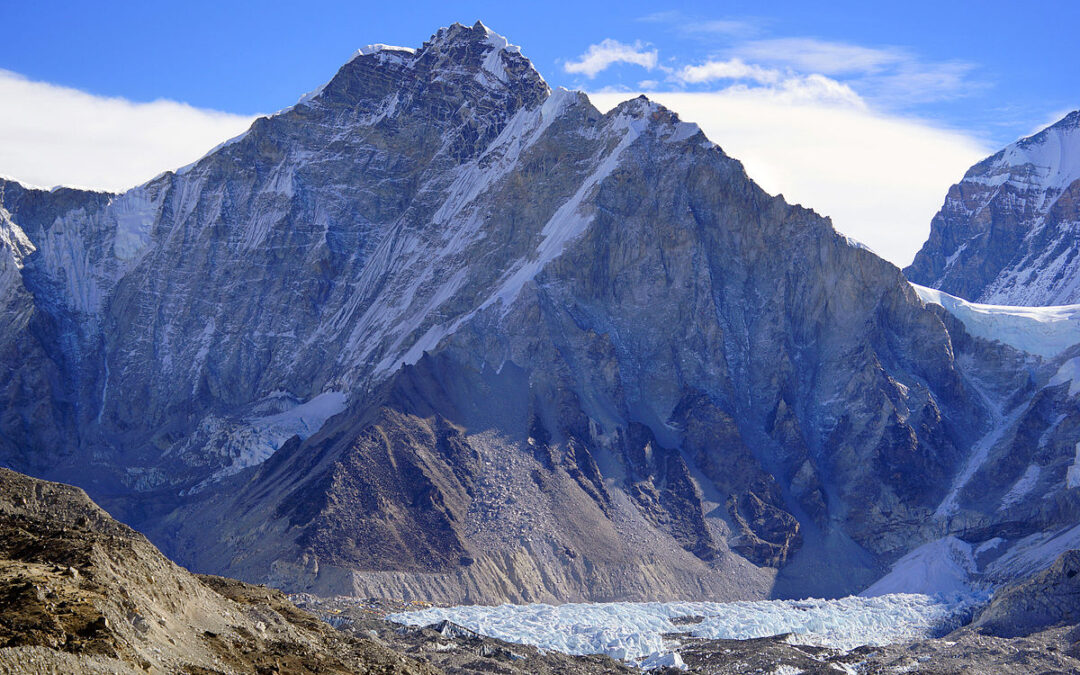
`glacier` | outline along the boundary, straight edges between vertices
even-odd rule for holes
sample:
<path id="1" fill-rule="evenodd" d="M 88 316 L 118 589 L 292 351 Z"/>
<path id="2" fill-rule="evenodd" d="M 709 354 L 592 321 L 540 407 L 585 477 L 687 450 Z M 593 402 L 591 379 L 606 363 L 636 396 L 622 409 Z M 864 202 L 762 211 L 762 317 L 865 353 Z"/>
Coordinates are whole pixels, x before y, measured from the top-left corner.
<path id="1" fill-rule="evenodd" d="M 1027 306 L 974 303 L 939 290 L 912 283 L 912 286 L 924 302 L 940 305 L 963 322 L 966 329 L 973 335 L 1006 344 L 1022 351 L 1044 357 L 1054 357 L 1080 341 L 1080 304 L 1049 306 Z"/>
<path id="2" fill-rule="evenodd" d="M 678 635 L 714 639 L 749 639 L 790 634 L 790 643 L 848 650 L 864 645 L 877 646 L 933 636 L 959 626 L 985 598 L 971 593 L 936 594 L 892 593 L 875 597 L 731 602 L 572 603 L 554 606 L 547 604 L 485 606 L 471 605 L 390 614 L 387 619 L 404 625 L 426 626 L 447 620 L 487 636 L 574 655 L 601 654 L 642 665 L 661 664 L 664 654 L 678 654 Z M 698 624 L 673 623 L 681 617 L 703 617 Z"/>

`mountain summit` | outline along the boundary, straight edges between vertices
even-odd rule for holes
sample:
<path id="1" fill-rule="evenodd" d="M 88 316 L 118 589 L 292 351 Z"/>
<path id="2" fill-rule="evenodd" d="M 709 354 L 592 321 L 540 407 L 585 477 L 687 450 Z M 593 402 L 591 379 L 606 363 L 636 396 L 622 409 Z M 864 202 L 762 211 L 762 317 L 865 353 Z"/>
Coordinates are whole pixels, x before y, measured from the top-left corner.
<path id="1" fill-rule="evenodd" d="M 1016 142 L 971 168 L 960 183 L 951 187 L 943 207 L 932 222 L 930 237 L 906 272 L 911 281 L 977 302 L 1007 305 L 1059 305 L 1080 303 L 1080 265 L 1076 264 L 1080 246 L 1077 227 L 1080 222 L 1080 111 L 1074 111 L 1048 128 Z"/>
<path id="2" fill-rule="evenodd" d="M 898 269 L 835 232 L 826 218 L 767 194 L 695 126 L 642 96 L 601 114 L 582 93 L 549 89 L 519 50 L 481 25 L 443 28 L 418 50 L 377 46 L 359 51 L 325 86 L 194 163 L 120 195 L 34 191 L 4 182 L 0 251 L 5 316 L 0 343 L 0 460 L 16 469 L 76 483 L 187 566 L 298 590 L 464 601 L 712 598 L 842 594 L 862 589 L 917 546 L 963 533 L 966 546 L 1001 538 L 1000 555 L 1031 534 L 1070 523 L 1078 498 L 1066 479 L 1080 431 L 1072 396 L 1045 359 L 968 333 L 964 323 L 918 295 Z M 1034 452 L 1040 467 L 1028 490 L 998 509 Z M 1029 532 L 1009 529 L 1018 508 L 1034 510 Z M 975 472 L 1000 462 L 1008 465 L 973 491 Z"/>

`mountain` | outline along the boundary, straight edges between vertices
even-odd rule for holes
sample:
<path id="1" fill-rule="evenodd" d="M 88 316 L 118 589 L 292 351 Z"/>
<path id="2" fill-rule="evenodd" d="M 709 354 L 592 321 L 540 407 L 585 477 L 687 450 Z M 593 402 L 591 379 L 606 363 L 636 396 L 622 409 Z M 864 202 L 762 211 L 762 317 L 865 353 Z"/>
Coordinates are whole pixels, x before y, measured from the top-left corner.
<path id="1" fill-rule="evenodd" d="M 187 567 L 295 590 L 472 602 L 644 599 L 725 599 L 844 594 L 864 589 L 921 547 L 949 556 L 954 538 L 979 555 L 969 574 L 1005 579 L 1049 562 L 1037 548 L 1080 522 L 1080 494 L 1070 480 L 1080 429 L 1073 351 L 1027 351 L 1027 343 L 1002 341 L 916 291 L 897 268 L 835 232 L 828 219 L 763 191 L 695 126 L 641 96 L 602 114 L 581 93 L 550 89 L 518 49 L 480 24 L 443 28 L 418 50 L 378 45 L 360 50 L 327 84 L 197 162 L 119 195 L 3 186 L 2 250 L 5 325 L 0 337 L 0 461 L 18 470 L 76 484 Z"/>
<path id="2" fill-rule="evenodd" d="M 905 273 L 912 281 L 971 301 L 1002 305 L 1059 305 L 1080 303 L 1080 267 L 1077 256 L 1080 251 L 1080 111 L 1075 111 L 1038 133 L 1015 142 L 971 168 L 960 183 L 951 187 L 942 208 L 931 223 L 931 235 Z"/>

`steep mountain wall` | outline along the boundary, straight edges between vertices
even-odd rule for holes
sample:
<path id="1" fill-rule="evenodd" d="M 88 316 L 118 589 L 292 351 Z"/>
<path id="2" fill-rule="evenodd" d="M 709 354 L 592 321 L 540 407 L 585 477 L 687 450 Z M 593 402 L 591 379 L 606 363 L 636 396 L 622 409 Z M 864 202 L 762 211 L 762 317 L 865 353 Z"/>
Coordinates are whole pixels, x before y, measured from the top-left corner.
<path id="1" fill-rule="evenodd" d="M 582 93 L 550 90 L 520 51 L 483 26 L 453 25 L 416 50 L 379 46 L 361 50 L 328 84 L 194 163 L 121 195 L 35 193 L 48 207 L 29 212 L 6 205 L 0 281 L 10 286 L 16 315 L 32 317 L 1 335 L 9 384 L 1 419 L 5 464 L 76 483 L 192 568 L 313 591 L 404 595 L 451 601 L 715 598 L 842 594 L 862 589 L 915 546 L 949 535 L 1017 539 L 1072 522 L 1077 496 L 1064 475 L 1080 430 L 1072 423 L 1076 394 L 1061 383 L 1051 359 L 971 336 L 958 319 L 920 298 L 898 269 L 836 233 L 827 219 L 764 192 L 694 125 L 642 97 L 601 115 Z M 1049 433 L 1041 477 L 1057 499 L 1050 507 L 1027 492 L 1015 504 L 1039 513 L 1018 529 L 969 485 L 976 472 L 1012 462 L 1017 448 Z"/>

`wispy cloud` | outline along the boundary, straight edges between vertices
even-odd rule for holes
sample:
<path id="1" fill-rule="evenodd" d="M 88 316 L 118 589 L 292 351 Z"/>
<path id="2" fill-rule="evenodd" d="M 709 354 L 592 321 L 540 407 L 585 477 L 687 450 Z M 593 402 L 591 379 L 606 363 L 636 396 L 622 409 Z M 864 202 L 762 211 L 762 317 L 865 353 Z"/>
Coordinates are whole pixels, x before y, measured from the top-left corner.
<path id="1" fill-rule="evenodd" d="M 657 49 L 649 49 L 640 41 L 636 41 L 632 44 L 627 44 L 608 38 L 597 44 L 590 45 L 587 51 L 575 61 L 569 61 L 564 64 L 564 70 L 569 73 L 576 74 L 582 74 L 591 79 L 601 72 L 618 63 L 634 64 L 652 70 L 657 66 L 658 54 Z"/>
<path id="2" fill-rule="evenodd" d="M 745 42 L 733 48 L 731 53 L 748 60 L 768 64 L 788 66 L 799 70 L 831 75 L 877 72 L 885 67 L 902 62 L 911 58 L 899 50 L 890 48 L 882 49 L 844 43 L 824 41 L 811 38 L 780 38 Z"/>
<path id="3" fill-rule="evenodd" d="M 957 61 L 933 62 L 921 59 L 907 50 L 897 47 L 874 47 L 802 37 L 791 37 L 749 41 L 738 44 L 728 50 L 728 56 L 768 66 L 784 68 L 803 73 L 814 73 L 842 79 L 863 95 L 888 106 L 905 106 L 955 98 L 970 93 L 982 85 L 970 79 L 975 65 Z"/>
<path id="4" fill-rule="evenodd" d="M 638 22 L 666 24 L 669 28 L 686 35 L 705 37 L 727 36 L 745 38 L 753 36 L 759 32 L 759 28 L 756 23 L 748 20 L 727 18 L 719 19 L 706 19 L 677 10 L 667 10 L 649 14 L 638 18 Z"/>
<path id="5" fill-rule="evenodd" d="M 691 21 L 681 25 L 680 29 L 688 33 L 697 34 L 740 36 L 752 35 L 758 31 L 757 27 L 750 22 L 738 20 L 708 20 L 704 21 Z"/>
<path id="6" fill-rule="evenodd" d="M 96 96 L 79 90 L 29 80 L 13 72 L 0 70 L 0 172 L 33 185 L 48 187 L 60 184 L 116 191 L 128 188 L 152 178 L 166 168 L 175 168 L 196 160 L 215 145 L 247 128 L 255 118 L 196 108 L 179 102 L 162 100 L 146 103 Z"/>

